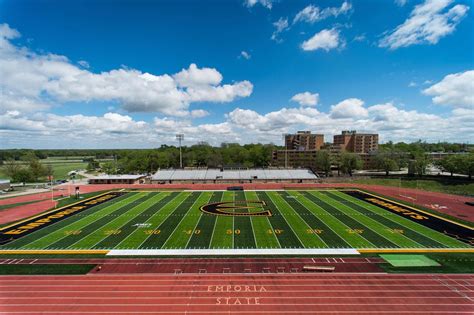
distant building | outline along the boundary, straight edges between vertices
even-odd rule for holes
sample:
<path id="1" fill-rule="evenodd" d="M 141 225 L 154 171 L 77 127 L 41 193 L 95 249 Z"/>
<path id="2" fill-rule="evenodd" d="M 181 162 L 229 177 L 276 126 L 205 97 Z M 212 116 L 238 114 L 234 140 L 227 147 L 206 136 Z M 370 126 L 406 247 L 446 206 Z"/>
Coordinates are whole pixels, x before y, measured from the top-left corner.
<path id="1" fill-rule="evenodd" d="M 309 151 L 310 150 L 320 150 L 324 143 L 324 134 L 312 134 L 311 131 L 299 131 L 295 134 L 285 134 L 285 149 L 288 150 Z"/>
<path id="2" fill-rule="evenodd" d="M 272 158 L 272 165 L 282 167 L 287 166 L 293 168 L 308 168 L 315 169 L 316 154 L 317 150 L 300 150 L 302 151 L 296 150 L 277 150 L 273 151 Z"/>
<path id="3" fill-rule="evenodd" d="M 146 175 L 102 175 L 91 178 L 88 180 L 89 184 L 140 184 L 145 183 L 145 181 Z"/>
<path id="4" fill-rule="evenodd" d="M 351 152 L 359 154 L 367 154 L 378 150 L 378 144 L 379 136 L 378 134 L 358 133 L 354 130 L 355 131 L 344 131 L 339 135 L 334 135 L 333 142 L 333 146 L 332 150 L 334 150 L 338 147 L 340 151 L 344 151 Z"/>

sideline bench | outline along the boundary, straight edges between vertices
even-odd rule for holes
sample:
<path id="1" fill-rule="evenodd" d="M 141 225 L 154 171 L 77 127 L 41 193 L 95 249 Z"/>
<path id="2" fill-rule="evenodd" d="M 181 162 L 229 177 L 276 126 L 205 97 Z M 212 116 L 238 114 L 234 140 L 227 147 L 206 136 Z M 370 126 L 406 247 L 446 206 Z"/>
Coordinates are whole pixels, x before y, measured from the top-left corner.
<path id="1" fill-rule="evenodd" d="M 334 266 L 320 266 L 306 265 L 301 269 L 305 272 L 332 272 L 336 269 L 335 268 Z"/>

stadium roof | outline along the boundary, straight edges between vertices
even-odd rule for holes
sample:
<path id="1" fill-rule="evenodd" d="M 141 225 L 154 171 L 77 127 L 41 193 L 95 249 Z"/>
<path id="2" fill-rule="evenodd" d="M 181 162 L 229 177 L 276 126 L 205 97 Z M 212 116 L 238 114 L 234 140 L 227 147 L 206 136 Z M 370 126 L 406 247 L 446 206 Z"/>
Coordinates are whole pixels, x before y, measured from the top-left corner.
<path id="1" fill-rule="evenodd" d="M 141 178 L 147 176 L 145 175 L 109 175 L 105 174 L 107 175 L 101 175 L 94 177 L 93 177 L 89 179 L 98 180 L 102 180 L 100 179 L 107 180 L 116 180 L 121 179 L 132 180 Z"/>
<path id="2" fill-rule="evenodd" d="M 159 170 L 152 176 L 152 180 L 158 181 L 163 180 L 163 181 L 184 180 L 251 180 L 255 179 L 264 180 L 274 180 L 278 179 L 282 180 L 317 179 L 317 177 L 314 173 L 307 169 L 258 169 L 236 170 L 205 169 L 191 170 L 178 170 L 172 169 L 170 170 Z"/>

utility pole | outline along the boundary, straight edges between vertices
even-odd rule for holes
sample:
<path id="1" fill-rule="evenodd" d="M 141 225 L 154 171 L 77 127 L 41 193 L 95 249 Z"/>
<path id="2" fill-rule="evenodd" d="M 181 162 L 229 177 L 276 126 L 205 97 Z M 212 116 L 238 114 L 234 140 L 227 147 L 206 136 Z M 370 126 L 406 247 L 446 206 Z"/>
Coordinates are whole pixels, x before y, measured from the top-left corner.
<path id="1" fill-rule="evenodd" d="M 184 139 L 184 134 L 176 134 L 176 139 L 178 140 L 179 144 L 180 160 L 180 166 L 181 170 L 183 168 L 182 155 L 182 148 L 181 144 Z"/>

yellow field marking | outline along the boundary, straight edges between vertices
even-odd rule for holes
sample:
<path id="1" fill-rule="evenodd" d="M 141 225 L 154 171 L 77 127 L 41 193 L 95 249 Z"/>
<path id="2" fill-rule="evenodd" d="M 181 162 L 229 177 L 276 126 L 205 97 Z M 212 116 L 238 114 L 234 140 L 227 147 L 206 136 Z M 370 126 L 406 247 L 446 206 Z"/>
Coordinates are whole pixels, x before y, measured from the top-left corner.
<path id="1" fill-rule="evenodd" d="M 442 248 L 427 248 L 423 249 L 409 248 L 400 248 L 396 249 L 357 249 L 358 252 L 362 254 L 377 253 L 474 253 L 474 249 L 470 248 L 456 248 L 452 249 L 448 248 L 440 249 Z"/>
<path id="2" fill-rule="evenodd" d="M 432 216 L 437 218 L 466 228 L 472 230 L 474 230 L 474 228 L 463 224 L 437 215 L 430 212 L 425 211 L 396 201 L 374 194 L 362 190 L 356 189 L 351 189 L 353 190 L 361 192 L 386 201 L 400 206 L 406 207 L 413 210 L 418 211 L 427 215 Z"/>
<path id="3" fill-rule="evenodd" d="M 0 232 L 11 227 L 31 220 L 41 216 L 46 215 L 53 212 L 61 210 L 65 208 L 68 208 L 78 204 L 84 202 L 98 198 L 99 198 L 114 191 L 109 191 L 98 195 L 82 200 L 76 202 L 59 208 L 55 208 L 47 211 L 46 212 L 42 212 L 38 214 L 24 219 L 11 224 L 4 227 L 0 228 Z"/>
<path id="4" fill-rule="evenodd" d="M 17 254 L 56 254 L 60 255 L 67 254 L 67 255 L 72 254 L 106 254 L 110 251 L 108 250 L 0 250 L 0 255 Z"/>

